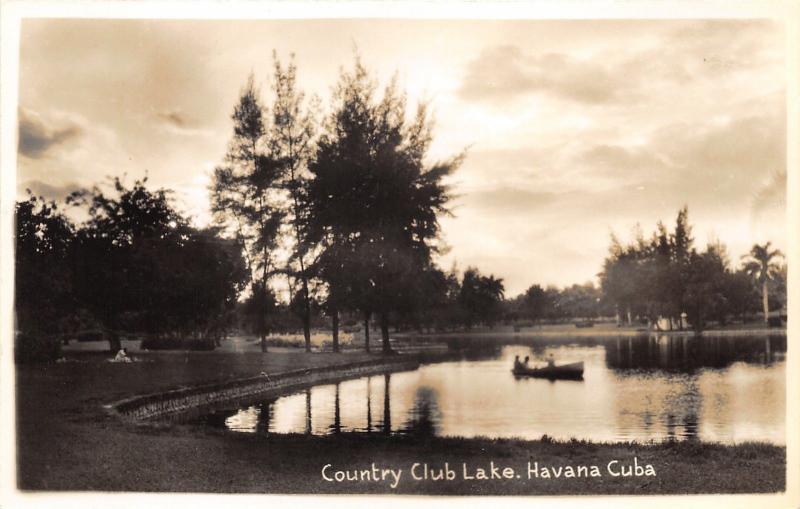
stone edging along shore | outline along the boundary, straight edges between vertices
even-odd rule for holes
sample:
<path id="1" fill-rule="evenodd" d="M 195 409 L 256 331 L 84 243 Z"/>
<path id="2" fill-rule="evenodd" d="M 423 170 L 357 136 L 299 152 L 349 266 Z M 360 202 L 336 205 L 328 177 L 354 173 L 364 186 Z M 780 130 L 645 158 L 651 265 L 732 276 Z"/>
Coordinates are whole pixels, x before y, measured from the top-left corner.
<path id="1" fill-rule="evenodd" d="M 178 389 L 152 394 L 137 396 L 118 401 L 104 407 L 110 412 L 130 421 L 143 421 L 225 402 L 257 397 L 276 397 L 314 385 L 391 372 L 406 371 L 417 369 L 420 365 L 420 359 L 398 356 L 361 362 L 295 370 L 234 380 L 225 382 Z"/>

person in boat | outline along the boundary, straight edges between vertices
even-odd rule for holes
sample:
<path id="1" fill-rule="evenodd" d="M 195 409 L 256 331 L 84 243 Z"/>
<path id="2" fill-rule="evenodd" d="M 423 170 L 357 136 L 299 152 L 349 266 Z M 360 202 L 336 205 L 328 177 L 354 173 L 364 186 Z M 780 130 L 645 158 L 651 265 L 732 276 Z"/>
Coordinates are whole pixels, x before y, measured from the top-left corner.
<path id="1" fill-rule="evenodd" d="M 550 354 L 547 360 L 547 367 L 550 368 L 554 368 L 555 366 L 555 364 L 554 359 L 552 354 Z"/>
<path id="2" fill-rule="evenodd" d="M 516 355 L 514 361 L 514 370 L 518 370 L 521 366 L 521 361 L 520 363 L 519 355 Z"/>
<path id="3" fill-rule="evenodd" d="M 530 357 L 528 356 L 527 355 L 524 359 L 524 363 L 523 364 L 526 369 L 528 366 L 529 361 Z"/>

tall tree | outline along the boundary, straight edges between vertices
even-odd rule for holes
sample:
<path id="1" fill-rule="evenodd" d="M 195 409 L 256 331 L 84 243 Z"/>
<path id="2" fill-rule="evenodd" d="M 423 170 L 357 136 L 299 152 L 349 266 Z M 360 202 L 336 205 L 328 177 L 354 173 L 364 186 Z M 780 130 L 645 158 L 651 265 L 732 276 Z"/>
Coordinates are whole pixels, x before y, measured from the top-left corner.
<path id="1" fill-rule="evenodd" d="M 376 84 L 357 58 L 352 72 L 342 71 L 334 96 L 334 109 L 327 120 L 314 158 L 308 166 L 314 178 L 309 183 L 309 240 L 323 247 L 317 264 L 329 267 L 328 273 L 348 274 L 353 279 L 347 282 L 327 280 L 328 285 L 339 284 L 345 290 L 332 293 L 342 295 L 367 315 L 373 312 L 379 317 L 384 352 L 389 350 L 390 313 L 413 303 L 415 289 L 414 276 L 430 267 L 432 254 L 436 251 L 439 231 L 438 216 L 447 212 L 448 191 L 442 180 L 461 163 L 461 156 L 431 165 L 426 164 L 425 159 L 431 140 L 432 127 L 425 105 L 419 106 L 412 122 L 406 121 L 406 98 L 399 94 L 394 80 L 386 87 L 380 100 L 376 98 Z"/>
<path id="2" fill-rule="evenodd" d="M 264 119 L 265 113 L 254 80 L 250 75 L 232 115 L 234 132 L 223 164 L 215 169 L 211 190 L 211 206 L 215 221 L 232 232 L 244 248 L 249 271 L 251 275 L 250 288 L 251 293 L 260 288 L 267 288 L 271 279 L 277 271 L 276 264 L 273 254 L 278 245 L 278 235 L 285 214 L 275 194 L 275 189 L 282 174 L 283 164 L 268 154 L 267 130 Z M 264 304 L 263 313 L 268 314 L 273 308 L 268 299 L 258 297 L 255 301 Z M 259 333 L 263 344 L 266 339 L 266 329 L 261 329 Z"/>
<path id="3" fill-rule="evenodd" d="M 296 82 L 297 69 L 292 56 L 287 67 L 282 66 L 275 52 L 273 52 L 273 85 L 274 99 L 271 116 L 272 121 L 267 131 L 268 156 L 275 162 L 279 173 L 276 186 L 286 192 L 285 214 L 288 230 L 289 248 L 291 255 L 284 270 L 289 277 L 299 281 L 289 287 L 299 287 L 297 298 L 302 322 L 306 350 L 310 351 L 311 296 L 310 291 L 309 255 L 313 255 L 313 243 L 308 242 L 306 227 L 308 222 L 306 218 L 307 210 L 304 206 L 307 183 L 310 175 L 307 169 L 308 162 L 313 153 L 316 125 L 313 113 L 314 107 L 306 107 L 303 93 L 297 89 Z M 334 321 L 338 320 L 338 310 L 330 309 L 334 315 Z M 335 336 L 334 349 L 338 351 L 338 342 Z"/>
<path id="4" fill-rule="evenodd" d="M 776 263 L 776 259 L 783 256 L 779 250 L 775 249 L 771 249 L 771 242 L 767 242 L 763 245 L 755 244 L 747 255 L 743 256 L 745 263 L 744 270 L 761 286 L 762 296 L 762 304 L 765 323 L 769 321 L 769 282 L 773 280 L 780 270 L 780 266 Z"/>

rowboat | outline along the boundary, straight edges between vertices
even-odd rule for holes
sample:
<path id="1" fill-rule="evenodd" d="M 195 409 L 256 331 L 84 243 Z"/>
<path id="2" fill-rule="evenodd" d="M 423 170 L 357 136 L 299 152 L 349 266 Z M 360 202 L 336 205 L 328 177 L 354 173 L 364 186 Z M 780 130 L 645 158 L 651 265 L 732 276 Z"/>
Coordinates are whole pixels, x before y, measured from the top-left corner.
<path id="1" fill-rule="evenodd" d="M 530 367 L 526 367 L 523 365 L 516 366 L 511 370 L 515 377 L 529 377 L 546 378 L 552 380 L 559 379 L 582 380 L 583 376 L 584 362 L 577 362 L 575 363 L 565 364 L 558 366 Z"/>

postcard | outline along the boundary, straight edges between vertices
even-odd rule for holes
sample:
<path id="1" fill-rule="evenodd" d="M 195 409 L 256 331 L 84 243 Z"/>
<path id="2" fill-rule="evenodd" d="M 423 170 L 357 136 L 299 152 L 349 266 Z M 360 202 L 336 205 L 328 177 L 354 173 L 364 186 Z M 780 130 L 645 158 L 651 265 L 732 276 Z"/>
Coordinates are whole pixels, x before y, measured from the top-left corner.
<path id="1" fill-rule="evenodd" d="M 4 494 L 10 505 L 113 504 L 374 505 L 509 504 L 793 507 L 798 503 L 796 335 L 797 287 L 790 265 L 797 263 L 797 117 L 797 2 L 717 5 L 611 3 L 603 9 L 532 3 L 401 4 L 397 3 L 83 3 L 27 4 L 6 2 L 3 7 L 3 328 Z"/>

